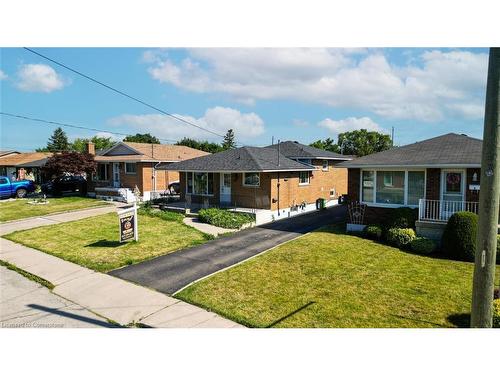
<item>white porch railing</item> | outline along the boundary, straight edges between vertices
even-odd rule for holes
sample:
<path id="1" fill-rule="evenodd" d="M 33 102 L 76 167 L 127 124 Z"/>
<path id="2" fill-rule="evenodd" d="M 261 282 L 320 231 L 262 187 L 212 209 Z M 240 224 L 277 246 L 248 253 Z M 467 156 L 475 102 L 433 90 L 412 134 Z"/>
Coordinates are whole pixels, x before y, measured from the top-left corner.
<path id="1" fill-rule="evenodd" d="M 479 203 L 480 202 L 457 201 L 433 200 L 425 199 L 419 199 L 419 220 L 423 221 L 446 222 L 455 212 L 466 211 L 478 213 Z"/>

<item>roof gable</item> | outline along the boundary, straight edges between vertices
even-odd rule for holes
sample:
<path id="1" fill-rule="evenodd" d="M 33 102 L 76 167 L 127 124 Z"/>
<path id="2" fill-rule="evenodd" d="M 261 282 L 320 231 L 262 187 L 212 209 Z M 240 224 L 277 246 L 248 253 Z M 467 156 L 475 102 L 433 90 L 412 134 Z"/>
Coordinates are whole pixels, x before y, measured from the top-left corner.
<path id="1" fill-rule="evenodd" d="M 120 142 L 118 143 L 102 153 L 102 156 L 107 156 L 136 155 L 140 155 L 141 153 L 129 145 L 124 142 Z"/>
<path id="2" fill-rule="evenodd" d="M 371 166 L 478 166 L 481 164 L 482 140 L 466 136 L 453 133 L 447 134 L 422 141 L 362 157 L 342 163 L 339 166 L 351 168 Z"/>

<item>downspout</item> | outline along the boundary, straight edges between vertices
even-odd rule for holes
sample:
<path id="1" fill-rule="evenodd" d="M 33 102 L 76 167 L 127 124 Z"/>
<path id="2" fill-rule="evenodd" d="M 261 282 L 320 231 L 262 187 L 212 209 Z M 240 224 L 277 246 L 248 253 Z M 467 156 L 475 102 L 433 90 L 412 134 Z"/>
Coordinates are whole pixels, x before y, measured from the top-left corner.
<path id="1" fill-rule="evenodd" d="M 162 162 L 158 162 L 157 164 L 153 166 L 152 172 L 153 184 L 153 191 L 156 191 L 157 186 L 156 181 L 156 169 L 161 163 Z"/>

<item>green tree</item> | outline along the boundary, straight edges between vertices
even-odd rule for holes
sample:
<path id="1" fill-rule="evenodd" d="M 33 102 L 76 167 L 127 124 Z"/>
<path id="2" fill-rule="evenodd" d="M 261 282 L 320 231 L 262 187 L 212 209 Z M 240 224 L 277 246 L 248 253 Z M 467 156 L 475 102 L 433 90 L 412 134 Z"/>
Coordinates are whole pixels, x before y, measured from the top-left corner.
<path id="1" fill-rule="evenodd" d="M 225 150 L 232 149 L 236 147 L 235 136 L 233 129 L 229 129 L 225 135 L 222 144 L 222 148 Z"/>
<path id="2" fill-rule="evenodd" d="M 223 149 L 221 145 L 213 142 L 203 141 L 199 141 L 189 138 L 186 137 L 176 143 L 176 145 L 182 145 L 203 151 L 212 153 L 216 153 L 222 151 L 223 151 Z"/>
<path id="3" fill-rule="evenodd" d="M 66 151 L 70 150 L 70 144 L 67 137 L 66 133 L 62 129 L 61 127 L 57 127 L 54 131 L 47 143 L 47 147 L 35 149 L 38 152 L 49 152 Z"/>
<path id="4" fill-rule="evenodd" d="M 117 143 L 110 138 L 112 137 L 103 137 L 95 136 L 91 138 L 77 138 L 73 141 L 70 148 L 74 151 L 82 152 L 86 151 L 86 146 L 88 142 L 94 143 L 96 150 L 102 150 L 107 149 L 111 147 Z"/>
<path id="5" fill-rule="evenodd" d="M 363 156 L 390 149 L 392 146 L 391 136 L 373 131 L 369 131 L 364 129 L 341 133 L 340 132 L 336 145 L 330 137 L 325 140 L 318 140 L 310 144 L 310 146 L 334 152 L 350 155 Z"/>
<path id="6" fill-rule="evenodd" d="M 136 135 L 124 137 L 126 138 L 122 141 L 129 142 L 145 143 L 154 144 L 160 144 L 160 142 L 158 138 L 148 133 L 143 134 L 137 133 Z"/>

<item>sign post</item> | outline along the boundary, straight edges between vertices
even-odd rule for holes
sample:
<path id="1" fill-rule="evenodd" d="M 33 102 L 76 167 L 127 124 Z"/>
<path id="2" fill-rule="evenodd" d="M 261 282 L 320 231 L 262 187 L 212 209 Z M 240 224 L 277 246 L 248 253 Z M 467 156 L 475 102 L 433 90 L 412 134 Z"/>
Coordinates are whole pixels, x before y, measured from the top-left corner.
<path id="1" fill-rule="evenodd" d="M 120 242 L 124 242 L 133 239 L 138 242 L 138 224 L 137 207 L 135 203 L 133 207 L 125 209 L 118 211 L 119 226 L 119 230 Z"/>

